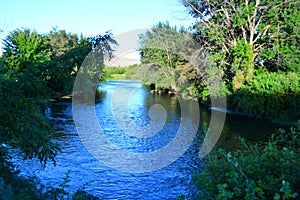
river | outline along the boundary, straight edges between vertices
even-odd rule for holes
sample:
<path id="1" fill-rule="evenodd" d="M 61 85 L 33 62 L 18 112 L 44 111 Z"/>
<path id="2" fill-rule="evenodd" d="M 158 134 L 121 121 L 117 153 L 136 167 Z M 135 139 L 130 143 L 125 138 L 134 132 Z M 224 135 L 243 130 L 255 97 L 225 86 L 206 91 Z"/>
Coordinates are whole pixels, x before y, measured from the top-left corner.
<path id="1" fill-rule="evenodd" d="M 185 195 L 189 200 L 196 196 L 196 189 L 192 182 L 192 173 L 201 171 L 201 160 L 198 155 L 203 137 L 201 125 L 205 121 L 209 123 L 211 112 L 207 107 L 200 105 L 199 114 L 200 118 L 199 127 L 194 139 L 187 149 L 178 159 L 162 168 L 143 172 L 133 173 L 128 170 L 139 166 L 133 166 L 124 159 L 120 159 L 119 165 L 123 167 L 121 171 L 115 168 L 109 167 L 102 161 L 94 157 L 92 153 L 88 151 L 76 129 L 73 119 L 71 102 L 52 102 L 47 111 L 47 115 L 55 128 L 56 142 L 60 144 L 62 152 L 56 158 L 56 167 L 49 163 L 43 170 L 36 160 L 24 160 L 16 159 L 16 163 L 20 166 L 21 174 L 27 176 L 37 176 L 45 185 L 59 186 L 69 170 L 70 181 L 68 191 L 73 192 L 84 187 L 85 191 L 99 197 L 106 199 L 175 199 L 180 195 Z M 177 99 L 168 95 L 152 94 L 148 88 L 141 85 L 139 81 L 110 81 L 100 87 L 102 98 L 94 107 L 101 128 L 110 141 L 129 152 L 142 153 L 154 152 L 162 148 L 173 140 L 178 131 L 181 118 L 181 109 Z M 280 127 L 266 120 L 257 120 L 241 116 L 228 115 L 218 145 L 227 148 L 237 148 L 239 135 L 251 141 L 266 139 L 268 134 Z M 147 138 L 139 138 L 126 134 L 120 129 L 121 125 L 116 122 L 116 118 L 121 119 L 124 111 L 124 101 L 112 101 L 112 96 L 117 86 L 125 91 L 129 87 L 135 88 L 128 101 L 127 114 L 133 122 L 141 128 L 150 123 L 149 108 L 156 103 L 163 106 L 166 112 L 162 113 L 166 121 L 158 133 Z M 134 132 L 137 127 L 127 126 L 128 132 Z M 119 92 L 117 99 L 122 99 L 123 92 Z M 112 159 L 116 158 L 111 151 Z"/>

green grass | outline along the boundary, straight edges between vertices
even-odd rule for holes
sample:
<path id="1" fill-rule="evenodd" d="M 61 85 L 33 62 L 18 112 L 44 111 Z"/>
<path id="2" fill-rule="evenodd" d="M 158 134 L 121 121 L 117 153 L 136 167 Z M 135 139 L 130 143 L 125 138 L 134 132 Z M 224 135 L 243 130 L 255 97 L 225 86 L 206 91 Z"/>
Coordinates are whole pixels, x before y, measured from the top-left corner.
<path id="1" fill-rule="evenodd" d="M 108 80 L 125 80 L 126 78 L 126 74 L 111 74 L 111 76 L 106 79 Z"/>

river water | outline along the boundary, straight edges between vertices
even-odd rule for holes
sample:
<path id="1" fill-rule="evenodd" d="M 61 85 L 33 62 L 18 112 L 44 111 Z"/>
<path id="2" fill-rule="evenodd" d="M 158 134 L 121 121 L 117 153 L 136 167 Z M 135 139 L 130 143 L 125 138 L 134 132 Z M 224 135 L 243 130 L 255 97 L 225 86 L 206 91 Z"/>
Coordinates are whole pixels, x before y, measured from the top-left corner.
<path id="1" fill-rule="evenodd" d="M 91 154 L 83 143 L 74 123 L 73 119 L 71 102 L 52 102 L 46 113 L 55 127 L 56 142 L 60 144 L 62 152 L 56 158 L 56 167 L 49 163 L 46 168 L 42 169 L 36 160 L 16 160 L 20 167 L 22 176 L 37 176 L 43 184 L 57 186 L 62 183 L 68 171 L 70 178 L 68 191 L 74 192 L 78 189 L 84 188 L 87 192 L 99 197 L 106 199 L 174 199 L 183 194 L 189 199 L 193 199 L 197 194 L 196 189 L 192 182 L 192 173 L 201 171 L 201 160 L 198 155 L 203 137 L 201 126 L 204 122 L 209 123 L 211 111 L 205 107 L 200 105 L 199 117 L 200 116 L 199 128 L 195 137 L 189 147 L 180 157 L 170 164 L 160 169 L 144 171 L 134 173 L 125 170 L 137 167 L 121 158 L 119 165 L 123 167 L 121 171 L 115 168 L 109 167 Z M 177 133 L 181 122 L 181 113 L 180 104 L 176 98 L 165 95 L 152 94 L 147 87 L 142 86 L 139 81 L 111 81 L 100 87 L 102 96 L 100 101 L 94 106 L 98 121 L 105 135 L 115 144 L 128 152 L 143 153 L 155 152 L 165 146 L 173 140 Z M 226 119 L 222 134 L 218 144 L 226 148 L 237 148 L 239 135 L 251 141 L 265 139 L 268 134 L 280 127 L 266 120 L 256 120 L 240 116 L 228 115 Z M 117 117 L 119 121 L 123 118 L 124 102 L 122 97 L 123 91 L 131 87 L 135 88 L 130 98 L 124 103 L 128 104 L 127 115 L 138 127 L 145 127 L 151 120 L 149 116 L 149 108 L 153 105 L 158 104 L 164 107 L 166 113 L 161 113 L 165 118 L 165 122 L 156 134 L 148 138 L 139 138 L 125 134 L 120 127 L 125 127 L 115 122 Z M 117 100 L 112 100 L 112 96 L 116 90 L 119 86 Z M 133 133 L 137 129 L 129 124 L 126 128 Z M 111 151 L 112 159 L 116 156 Z M 89 122 L 87 117 L 87 125 Z"/>

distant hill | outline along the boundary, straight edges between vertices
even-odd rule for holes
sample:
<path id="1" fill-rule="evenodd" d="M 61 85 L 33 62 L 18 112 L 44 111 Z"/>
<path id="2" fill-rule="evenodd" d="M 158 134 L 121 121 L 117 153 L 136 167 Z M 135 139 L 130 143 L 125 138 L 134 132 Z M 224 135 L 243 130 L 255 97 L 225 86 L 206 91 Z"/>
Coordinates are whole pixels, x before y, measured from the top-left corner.
<path id="1" fill-rule="evenodd" d="M 115 57 L 113 58 L 109 61 L 105 61 L 105 64 L 108 66 L 120 66 L 124 67 L 129 66 L 135 64 L 139 64 L 141 63 L 140 58 L 139 52 L 138 51 L 134 51 L 130 50 L 132 51 L 128 51 L 122 54 L 118 54 L 120 53 L 118 52 L 115 53 Z"/>
<path id="2" fill-rule="evenodd" d="M 123 57 L 116 57 L 118 58 L 114 58 L 106 63 L 107 66 L 120 66 L 124 67 L 129 66 L 135 64 L 139 64 L 142 62 L 138 59 L 135 59 Z"/>

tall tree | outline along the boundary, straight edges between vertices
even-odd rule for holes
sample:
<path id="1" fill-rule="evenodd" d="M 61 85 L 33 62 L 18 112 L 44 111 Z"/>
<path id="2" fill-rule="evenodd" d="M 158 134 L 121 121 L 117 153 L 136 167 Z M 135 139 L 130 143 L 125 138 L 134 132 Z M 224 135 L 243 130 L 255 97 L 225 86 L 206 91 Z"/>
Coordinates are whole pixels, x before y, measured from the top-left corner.
<path id="1" fill-rule="evenodd" d="M 154 64 L 150 70 L 151 71 L 145 79 L 146 82 L 153 82 L 164 87 L 174 89 L 178 91 L 181 90 L 186 90 L 190 86 L 201 80 L 204 75 L 206 63 L 206 55 L 199 43 L 194 40 L 192 34 L 191 34 L 183 28 L 178 29 L 175 27 L 171 27 L 168 22 L 164 23 L 160 22 L 158 24 L 145 32 L 144 34 L 140 35 L 139 42 L 139 48 L 141 55 L 142 63 L 150 63 Z M 183 86 L 188 84 L 189 86 Z"/>
<path id="2" fill-rule="evenodd" d="M 299 59 L 300 34 L 300 15 L 298 9 L 300 5 L 300 0 L 241 0 L 237 1 L 233 0 L 182 0 L 183 5 L 187 7 L 190 13 L 198 20 L 195 26 L 198 38 L 207 49 L 211 52 L 211 56 L 218 65 L 222 67 L 226 78 L 229 83 L 233 80 L 235 89 L 238 88 L 253 75 L 255 67 L 262 66 L 271 71 L 276 71 L 280 70 L 287 71 L 299 71 L 300 57 Z"/>
<path id="3" fill-rule="evenodd" d="M 139 36 L 139 48 L 143 63 L 151 63 L 164 66 L 171 68 L 174 68 L 181 62 L 179 57 L 179 46 L 183 46 L 182 43 L 185 42 L 179 40 L 180 35 L 184 35 L 182 34 L 187 32 L 182 28 L 178 31 L 176 27 L 171 27 L 168 22 L 162 23 L 164 22 L 159 22 L 158 24 Z"/>
<path id="4" fill-rule="evenodd" d="M 113 37 L 112 33 L 108 32 L 106 34 L 88 38 L 81 35 L 79 38 L 76 34 L 68 33 L 64 30 L 57 30 L 55 29 L 47 35 L 50 45 L 52 54 L 51 57 L 51 62 L 48 63 L 47 70 L 47 83 L 50 88 L 55 92 L 60 93 L 70 93 L 72 90 L 74 81 L 79 69 L 83 63 L 85 59 L 88 60 L 90 55 L 95 55 L 95 53 L 100 53 L 97 61 L 90 66 L 89 71 L 90 74 L 94 73 L 94 75 L 99 72 L 96 71 L 101 72 L 100 65 L 102 66 L 105 58 L 102 56 L 107 56 L 108 60 L 112 57 L 115 45 L 117 44 Z"/>
<path id="5" fill-rule="evenodd" d="M 54 56 L 58 56 L 63 54 L 69 50 L 78 46 L 79 39 L 77 35 L 76 34 L 68 33 L 67 34 L 66 30 L 57 30 L 57 28 L 53 28 L 53 29 L 48 35 L 48 36 L 52 50 L 52 52 Z"/>
<path id="6" fill-rule="evenodd" d="M 46 85 L 43 76 L 44 66 L 44 62 L 48 61 L 50 57 L 49 49 L 47 47 L 47 42 L 44 37 L 28 29 L 13 31 L 4 41 L 4 55 L 0 63 L 0 128 L 0 176 L 6 178 L 13 170 L 10 160 L 11 156 L 8 150 L 11 147 L 19 149 L 24 158 L 30 158 L 37 157 L 44 165 L 50 158 L 53 162 L 58 149 L 57 145 L 52 142 L 51 128 L 43 114 L 43 105 L 47 100 Z"/>
<path id="7" fill-rule="evenodd" d="M 70 93 L 72 89 L 74 80 L 78 70 L 86 56 L 91 50 L 91 45 L 88 38 L 82 36 L 79 38 L 76 34 L 68 33 L 64 30 L 59 30 L 55 29 L 47 35 L 51 51 L 51 61 L 47 65 L 47 71 L 46 69 L 47 77 L 47 85 L 56 93 Z"/>
<path id="8" fill-rule="evenodd" d="M 31 98 L 36 101 L 46 99 L 48 94 L 45 81 L 44 79 L 46 66 L 45 67 L 45 63 L 49 61 L 51 53 L 48 45 L 47 38 L 44 36 L 40 35 L 36 32 L 29 29 L 25 29 L 21 30 L 15 30 L 8 36 L 3 40 L 4 46 L 4 51 L 3 55 L 4 59 L 6 72 L 5 75 L 8 78 L 13 79 L 26 87 L 26 90 L 24 90 L 26 97 Z"/>
<path id="9" fill-rule="evenodd" d="M 82 64 L 82 66 L 79 70 L 77 74 L 73 92 L 76 93 L 73 95 L 79 94 L 76 99 L 84 102 L 88 101 L 92 101 L 91 104 L 95 98 L 95 92 L 101 78 L 102 73 L 104 68 L 104 59 L 110 59 L 113 57 L 113 53 L 118 45 L 118 43 L 114 40 L 112 32 L 107 32 L 103 35 L 99 35 L 89 38 L 89 43 L 91 50 L 85 58 Z"/>

